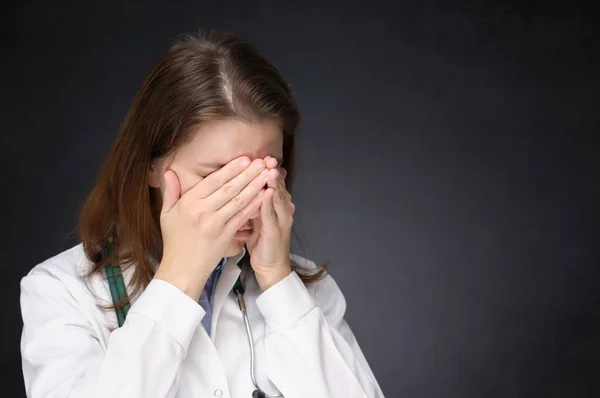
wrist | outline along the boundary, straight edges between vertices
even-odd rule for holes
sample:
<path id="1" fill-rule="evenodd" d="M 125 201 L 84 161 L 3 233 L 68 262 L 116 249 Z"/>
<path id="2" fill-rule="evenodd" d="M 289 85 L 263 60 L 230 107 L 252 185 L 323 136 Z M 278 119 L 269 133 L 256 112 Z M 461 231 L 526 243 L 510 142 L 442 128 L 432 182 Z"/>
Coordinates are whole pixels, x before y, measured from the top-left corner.
<path id="1" fill-rule="evenodd" d="M 169 283 L 177 288 L 196 302 L 198 301 L 206 283 L 208 278 L 201 275 L 192 276 L 181 273 L 165 264 L 161 263 L 154 276 L 155 279 L 159 279 Z"/>
<path id="2" fill-rule="evenodd" d="M 259 286 L 263 292 L 276 284 L 291 274 L 292 272 L 291 266 L 287 267 L 281 268 L 280 269 L 272 270 L 257 272 L 255 270 L 255 275 Z"/>

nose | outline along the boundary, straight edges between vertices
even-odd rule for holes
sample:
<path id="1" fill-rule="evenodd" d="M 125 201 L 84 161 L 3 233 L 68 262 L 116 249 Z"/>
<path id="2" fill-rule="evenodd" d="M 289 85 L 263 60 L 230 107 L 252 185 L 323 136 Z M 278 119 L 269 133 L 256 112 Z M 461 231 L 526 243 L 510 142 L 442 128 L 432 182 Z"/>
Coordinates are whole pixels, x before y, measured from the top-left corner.
<path id="1" fill-rule="evenodd" d="M 251 228 L 253 225 L 252 220 L 258 218 L 260 215 L 260 208 L 255 211 L 255 212 L 250 215 L 250 219 L 248 221 L 245 225 L 248 224 Z"/>

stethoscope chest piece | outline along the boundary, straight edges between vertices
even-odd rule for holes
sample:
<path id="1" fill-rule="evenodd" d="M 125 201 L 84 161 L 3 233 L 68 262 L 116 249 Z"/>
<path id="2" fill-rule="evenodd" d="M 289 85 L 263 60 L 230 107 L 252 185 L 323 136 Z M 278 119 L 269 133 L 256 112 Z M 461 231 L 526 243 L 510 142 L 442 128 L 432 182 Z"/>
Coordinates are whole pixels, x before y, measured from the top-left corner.
<path id="1" fill-rule="evenodd" d="M 266 398 L 266 394 L 261 391 L 257 389 L 258 390 L 254 390 L 252 394 L 252 398 Z"/>

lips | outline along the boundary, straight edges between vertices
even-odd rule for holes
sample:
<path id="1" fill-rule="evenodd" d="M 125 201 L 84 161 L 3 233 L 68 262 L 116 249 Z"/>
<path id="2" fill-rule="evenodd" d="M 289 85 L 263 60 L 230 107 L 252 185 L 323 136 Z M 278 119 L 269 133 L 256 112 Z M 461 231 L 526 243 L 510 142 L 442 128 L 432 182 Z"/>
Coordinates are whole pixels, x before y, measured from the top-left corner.
<path id="1" fill-rule="evenodd" d="M 236 238 L 241 239 L 248 239 L 253 233 L 253 228 L 244 228 L 237 231 L 236 230 L 235 236 Z"/>

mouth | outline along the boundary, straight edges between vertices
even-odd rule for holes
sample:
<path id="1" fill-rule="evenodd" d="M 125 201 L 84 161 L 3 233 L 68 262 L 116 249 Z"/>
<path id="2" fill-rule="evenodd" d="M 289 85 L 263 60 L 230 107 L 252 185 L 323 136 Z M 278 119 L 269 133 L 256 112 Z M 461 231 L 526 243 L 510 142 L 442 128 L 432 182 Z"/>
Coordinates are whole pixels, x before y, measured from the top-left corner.
<path id="1" fill-rule="evenodd" d="M 240 228 L 235 234 L 235 237 L 238 238 L 246 238 L 250 237 L 251 233 L 252 233 L 253 229 L 252 227 L 242 227 L 244 228 Z"/>

